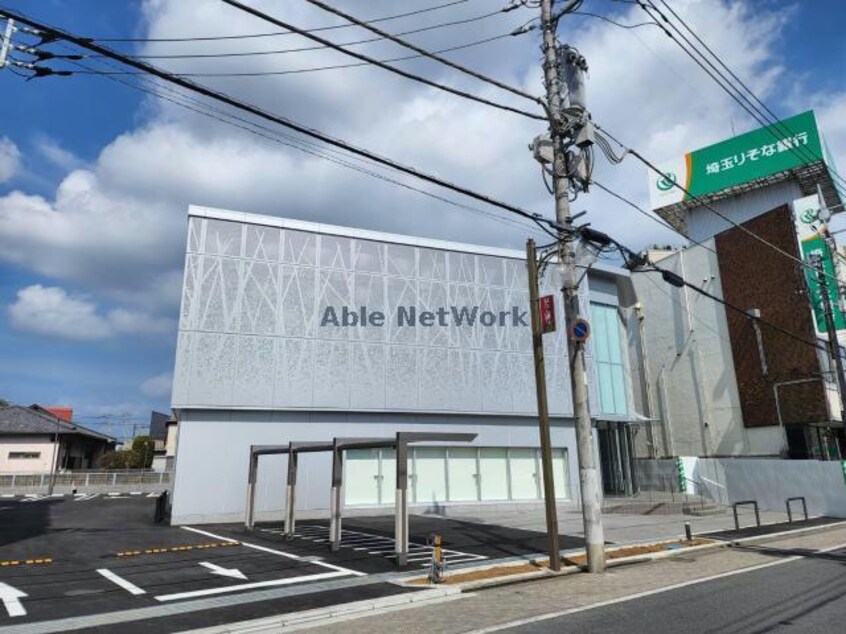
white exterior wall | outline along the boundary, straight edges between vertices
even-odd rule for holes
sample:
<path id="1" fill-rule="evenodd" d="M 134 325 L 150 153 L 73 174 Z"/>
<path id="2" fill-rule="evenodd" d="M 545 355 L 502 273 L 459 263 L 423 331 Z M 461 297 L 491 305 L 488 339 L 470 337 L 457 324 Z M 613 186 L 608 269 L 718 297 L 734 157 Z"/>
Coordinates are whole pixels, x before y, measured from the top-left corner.
<path id="1" fill-rule="evenodd" d="M 476 447 L 538 447 L 536 400 L 525 260 L 523 252 L 407 237 L 249 214 L 192 207 L 189 213 L 189 236 L 171 404 L 179 417 L 173 503 L 174 523 L 243 520 L 249 446 L 356 436 L 392 436 L 398 431 L 477 432 Z M 569 451 L 570 486 L 577 486 L 575 437 L 568 419 L 572 409 L 559 280 L 551 266 L 540 293 L 554 295 L 560 327 L 544 338 L 549 409 L 556 422 L 552 443 Z M 527 325 L 464 326 L 396 327 L 399 306 L 435 311 L 441 307 L 479 306 L 482 311 L 524 311 Z M 305 511 L 325 512 L 328 502 L 329 456 L 301 456 L 298 505 Z M 257 508 L 260 517 L 282 516 L 286 457 L 262 457 Z M 385 327 L 319 325 L 328 307 L 365 307 L 385 313 Z M 616 305 L 614 277 L 629 273 L 597 264 L 605 279 L 592 295 Z M 590 316 L 590 280 L 586 277 L 581 287 L 583 315 Z M 591 341 L 586 350 L 587 371 L 596 376 Z M 594 379 L 590 391 L 591 411 L 598 411 Z"/>
<path id="2" fill-rule="evenodd" d="M 241 522 L 244 518 L 250 444 L 285 444 L 290 441 L 325 441 L 337 436 L 391 437 L 398 431 L 440 431 L 477 433 L 478 437 L 471 447 L 539 447 L 536 418 L 444 417 L 433 415 L 418 415 L 231 411 L 186 411 L 179 423 L 179 448 L 175 472 L 172 523 L 179 524 L 210 522 Z M 297 507 L 305 516 L 314 515 L 324 517 L 328 508 L 332 454 L 301 454 L 298 462 Z M 257 519 L 281 519 L 284 507 L 287 466 L 287 456 L 260 457 L 256 501 Z M 578 472 L 575 457 L 575 436 L 572 424 L 553 421 L 552 446 L 569 448 L 569 499 L 578 500 Z M 415 505 L 423 511 L 425 505 Z"/>
<path id="3" fill-rule="evenodd" d="M 846 518 L 846 482 L 840 461 L 757 459 L 704 459 L 692 457 L 684 459 L 685 473 L 689 480 L 687 493 L 702 493 L 723 504 L 731 504 L 738 501 L 756 500 L 761 510 L 786 512 L 786 501 L 788 497 L 805 497 L 809 515 L 819 515 Z M 801 502 L 796 502 L 791 506 L 795 517 L 802 517 Z M 751 512 L 751 507 L 744 507 L 746 513 Z"/>
<path id="4" fill-rule="evenodd" d="M 679 289 L 667 283 L 656 273 L 639 273 L 632 278 L 643 308 L 644 333 L 653 416 L 662 420 L 655 427 L 656 457 L 679 455 L 702 456 L 779 455 L 784 445 L 784 432 L 780 426 L 747 429 L 743 426 L 741 409 L 725 311 L 722 305 L 688 289 Z M 723 297 L 716 254 L 698 245 L 660 260 L 661 267 L 671 270 L 716 296 Z M 714 249 L 713 238 L 703 243 Z M 649 455 L 642 448 L 640 456 Z"/>
<path id="5" fill-rule="evenodd" d="M 50 473 L 55 455 L 56 444 L 49 440 L 40 440 L 36 437 L 30 436 L 1 436 L 0 441 L 0 474 L 27 473 Z M 9 452 L 38 452 L 41 456 L 37 459 L 9 459 Z"/>

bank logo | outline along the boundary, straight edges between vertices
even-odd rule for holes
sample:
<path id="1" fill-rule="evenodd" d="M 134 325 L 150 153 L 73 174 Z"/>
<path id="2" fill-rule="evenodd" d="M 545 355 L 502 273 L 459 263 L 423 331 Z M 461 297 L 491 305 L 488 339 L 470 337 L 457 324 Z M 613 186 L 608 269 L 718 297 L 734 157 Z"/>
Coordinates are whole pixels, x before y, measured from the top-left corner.
<path id="1" fill-rule="evenodd" d="M 669 171 L 656 181 L 656 186 L 658 190 L 664 192 L 668 191 L 674 187 L 677 181 L 677 176 L 672 172 Z"/>
<path id="2" fill-rule="evenodd" d="M 801 214 L 800 219 L 804 224 L 812 224 L 818 220 L 819 210 L 811 208 L 806 210 Z"/>

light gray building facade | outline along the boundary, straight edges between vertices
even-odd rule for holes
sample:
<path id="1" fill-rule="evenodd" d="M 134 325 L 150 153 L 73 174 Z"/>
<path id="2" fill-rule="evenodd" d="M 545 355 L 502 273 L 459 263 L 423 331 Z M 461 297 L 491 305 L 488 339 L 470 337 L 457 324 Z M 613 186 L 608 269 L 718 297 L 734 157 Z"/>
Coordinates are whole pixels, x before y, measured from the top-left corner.
<path id="1" fill-rule="evenodd" d="M 537 501 L 541 494 L 534 374 L 524 252 L 416 238 L 237 212 L 191 207 L 172 401 L 179 423 L 173 499 L 173 523 L 242 520 L 250 445 L 330 440 L 334 437 L 389 436 L 399 431 L 473 432 L 479 435 L 472 446 L 420 446 L 410 451 L 411 505 L 422 509 L 471 504 Z M 606 453 L 621 464 L 631 456 L 631 433 L 625 425 L 636 419 L 626 317 L 634 298 L 628 272 L 597 263 L 583 283 L 583 310 L 594 325 L 588 360 L 592 380 L 591 407 Z M 578 488 L 566 347 L 558 286 L 551 271 L 544 279 L 540 294 L 555 295 L 560 329 L 544 337 L 550 411 L 552 416 L 556 493 L 564 501 L 577 498 Z M 344 500 L 347 508 L 393 504 L 393 453 L 384 449 L 347 452 Z M 330 456 L 317 454 L 300 457 L 298 506 L 305 513 L 321 514 L 328 508 Z M 260 460 L 256 506 L 258 520 L 283 516 L 286 457 L 268 455 Z M 603 453 L 610 481 L 628 468 L 612 465 Z"/>

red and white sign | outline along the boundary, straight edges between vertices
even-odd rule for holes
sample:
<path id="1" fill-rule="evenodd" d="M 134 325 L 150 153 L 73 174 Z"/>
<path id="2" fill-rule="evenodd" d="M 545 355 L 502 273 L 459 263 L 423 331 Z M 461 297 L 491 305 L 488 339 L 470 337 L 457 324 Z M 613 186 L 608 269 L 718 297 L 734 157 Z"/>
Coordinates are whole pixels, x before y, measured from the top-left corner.
<path id="1" fill-rule="evenodd" d="M 556 328 L 554 297 L 553 295 L 548 295 L 540 298 L 539 303 L 540 314 L 541 332 L 543 334 L 554 332 Z"/>

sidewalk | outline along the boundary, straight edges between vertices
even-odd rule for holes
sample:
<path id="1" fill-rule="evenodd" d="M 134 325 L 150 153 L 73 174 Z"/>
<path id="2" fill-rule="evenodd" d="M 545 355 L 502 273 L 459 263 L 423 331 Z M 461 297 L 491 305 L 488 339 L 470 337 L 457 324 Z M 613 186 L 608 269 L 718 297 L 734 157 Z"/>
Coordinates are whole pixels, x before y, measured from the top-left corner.
<path id="1" fill-rule="evenodd" d="M 606 541 L 616 543 L 630 543 L 665 539 L 684 535 L 684 524 L 689 521 L 694 534 L 735 529 L 731 507 L 723 514 L 701 517 L 686 515 L 681 513 L 663 514 L 640 514 L 610 513 L 602 514 Z M 477 510 L 462 509 L 458 512 L 450 512 L 446 517 L 457 520 L 467 520 L 479 523 L 535 531 L 546 534 L 545 510 L 541 506 L 534 508 L 524 508 L 516 510 L 481 508 Z M 583 521 L 581 511 L 572 505 L 559 505 L 558 510 L 559 535 L 583 536 Z M 787 521 L 787 513 L 761 510 L 760 514 L 761 524 L 767 524 Z M 739 508 L 739 517 L 742 527 L 755 524 L 754 514 L 749 508 Z"/>
<path id="2" fill-rule="evenodd" d="M 813 550 L 846 544 L 846 527 L 806 535 L 779 539 L 766 543 L 766 549 L 727 548 L 668 559 L 650 564 L 615 568 L 602 575 L 580 574 L 497 588 L 471 594 L 445 605 L 436 605 L 393 612 L 323 626 L 318 630 L 323 634 L 394 634 L 400 630 L 404 634 L 428 634 L 432 632 L 459 634 L 544 614 L 582 607 L 709 577 L 771 562 L 785 555 L 768 552 L 774 549 Z"/>

